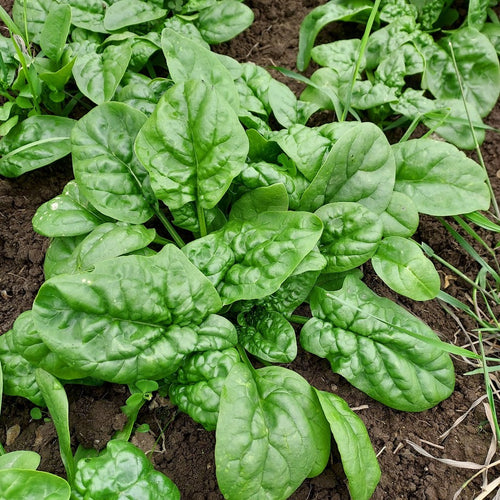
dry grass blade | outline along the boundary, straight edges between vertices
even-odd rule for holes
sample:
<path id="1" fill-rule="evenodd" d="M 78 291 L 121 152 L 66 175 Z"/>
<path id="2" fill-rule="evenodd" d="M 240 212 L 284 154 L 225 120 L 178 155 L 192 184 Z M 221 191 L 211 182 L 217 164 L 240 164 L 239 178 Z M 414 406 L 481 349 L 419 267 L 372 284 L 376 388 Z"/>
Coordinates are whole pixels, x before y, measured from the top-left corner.
<path id="1" fill-rule="evenodd" d="M 467 417 L 469 413 L 485 399 L 488 398 L 486 394 L 476 400 L 464 414 L 457 419 L 455 421 L 451 427 L 444 433 L 440 436 L 439 437 L 440 440 L 444 440 L 451 432 L 454 428 L 455 428 Z"/>

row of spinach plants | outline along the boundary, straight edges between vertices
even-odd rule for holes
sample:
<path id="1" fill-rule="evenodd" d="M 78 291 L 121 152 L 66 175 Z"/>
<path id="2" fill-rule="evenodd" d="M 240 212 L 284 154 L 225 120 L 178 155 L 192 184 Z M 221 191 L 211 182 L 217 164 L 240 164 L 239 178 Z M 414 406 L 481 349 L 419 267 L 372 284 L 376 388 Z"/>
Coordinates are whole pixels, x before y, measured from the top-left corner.
<path id="1" fill-rule="evenodd" d="M 318 102 L 301 100 L 263 68 L 211 52 L 196 30 L 162 22 L 162 28 L 143 67 L 163 76 L 124 71 L 112 92 L 94 99 L 83 90 L 102 91 L 110 81 L 103 76 L 78 89 L 96 105 L 79 120 L 36 112 L 12 128 L 0 142 L 2 175 L 19 175 L 71 153 L 75 179 L 56 197 L 40 207 L 33 220 L 34 230 L 52 239 L 44 264 L 46 278 L 31 309 L 21 314 L 10 331 L 0 337 L 0 361 L 4 369 L 4 394 L 25 396 L 37 405 L 47 404 L 57 428 L 68 478 L 54 498 L 100 498 L 120 488 L 151 498 L 178 498 L 178 490 L 163 476 L 157 476 L 143 460 L 124 458 L 141 453 L 126 444 L 140 406 L 157 387 L 179 408 L 216 435 L 215 459 L 219 486 L 226 499 L 288 498 L 304 479 L 321 473 L 329 459 L 331 434 L 336 441 L 353 499 L 370 498 L 381 474 L 364 425 L 339 396 L 316 389 L 286 365 L 298 355 L 294 324 L 303 324 L 298 341 L 305 350 L 329 360 L 333 370 L 373 398 L 401 411 L 424 411 L 448 397 L 454 389 L 454 369 L 448 352 L 469 353 L 442 342 L 428 326 L 392 301 L 378 296 L 362 282 L 362 267 L 367 261 L 391 289 L 415 300 L 431 300 L 440 292 L 439 274 L 412 237 L 418 226 L 420 213 L 447 216 L 489 209 L 490 197 L 484 170 L 451 144 L 426 138 L 390 145 L 381 129 L 372 123 L 339 121 L 316 127 L 306 126 L 310 116 L 322 107 Z M 71 456 L 64 389 L 59 382 L 94 384 L 109 382 L 129 385 L 132 394 L 125 409 L 129 422 L 102 456 L 87 458 L 85 450 Z M 8 485 L 15 476 L 16 492 L 22 498 L 29 473 L 51 488 L 47 475 L 7 458 L 0 476 Z M 139 469 L 129 470 L 130 484 L 119 486 L 117 464 L 135 462 Z M 42 41 L 43 25 L 28 24 L 31 39 Z M 294 314 L 302 303 L 310 304 L 311 318 Z M 100 470 L 113 471 L 106 479 L 95 473 Z M 64 120 L 65 126 L 56 131 L 55 120 Z"/>

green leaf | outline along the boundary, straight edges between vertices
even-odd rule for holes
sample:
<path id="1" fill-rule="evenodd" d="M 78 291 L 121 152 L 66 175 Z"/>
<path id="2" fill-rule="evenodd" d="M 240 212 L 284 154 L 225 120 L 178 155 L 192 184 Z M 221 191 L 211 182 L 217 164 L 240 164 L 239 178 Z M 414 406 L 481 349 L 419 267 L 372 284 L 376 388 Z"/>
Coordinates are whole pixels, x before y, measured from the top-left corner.
<path id="1" fill-rule="evenodd" d="M 133 148 L 134 141 L 146 118 L 142 113 L 124 104 L 113 102 L 96 107 L 79 120 L 73 131 L 72 138 L 72 150 L 74 174 L 80 190 L 96 209 L 108 216 L 121 221 L 137 224 L 145 222 L 152 217 L 156 201 L 150 187 L 148 174 L 135 156 Z"/>
<path id="2" fill-rule="evenodd" d="M 0 141 L 0 174 L 7 177 L 15 177 L 49 164 L 69 154 L 71 150 L 70 137 L 75 121 L 68 118 L 51 115 L 36 115 L 27 118 L 10 130 Z"/>
<path id="3" fill-rule="evenodd" d="M 68 483 L 63 479 L 50 473 L 34 470 L 6 469 L 0 471 L 0 500 L 19 500 L 34 499 L 69 500 L 71 493 L 71 489 Z"/>
<path id="4" fill-rule="evenodd" d="M 65 390 L 61 383 L 51 374 L 41 369 L 37 369 L 35 372 L 36 381 L 49 410 L 53 422 L 57 432 L 61 457 L 66 471 L 69 483 L 73 485 L 75 474 L 75 464 L 71 448 L 71 441 L 69 425 L 69 405 Z"/>
<path id="5" fill-rule="evenodd" d="M 485 182 L 486 174 L 479 164 L 468 158 L 453 145 L 428 139 L 419 139 L 397 144 L 392 147 L 397 167 L 395 190 L 403 193 L 412 199 L 419 212 L 431 215 L 446 216 L 467 213 L 479 210 L 488 210 L 490 203 L 490 195 Z"/>
<path id="6" fill-rule="evenodd" d="M 388 286 L 398 293 L 418 301 L 429 300 L 436 297 L 440 289 L 440 278 L 432 262 L 425 256 L 417 243 L 411 240 L 397 236 L 391 236 L 381 241 L 376 253 L 372 258 L 372 264 L 376 273 Z"/>
<path id="7" fill-rule="evenodd" d="M 252 10 L 241 2 L 234 0 L 226 0 L 216 3 L 200 11 L 195 23 L 203 38 L 210 44 L 218 44 L 230 40 L 235 37 L 251 25 L 254 19 L 254 15 Z"/>
<path id="8" fill-rule="evenodd" d="M 141 379 L 155 380 L 166 377 L 176 371 L 186 355 L 192 352 L 229 347 L 236 343 L 236 333 L 233 325 L 223 318 L 215 315 L 222 305 L 217 292 L 206 278 L 186 258 L 174 245 L 167 245 L 158 254 L 149 257 L 137 256 L 124 256 L 96 263 L 93 271 L 70 275 L 59 275 L 43 283 L 33 306 L 33 320 L 42 340 L 54 354 L 59 355 L 84 377 L 89 376 L 119 383 L 131 383 Z"/>
<path id="9" fill-rule="evenodd" d="M 12 9 L 12 17 L 16 26 L 21 27 L 24 35 L 24 27 L 26 27 L 29 41 L 40 44 L 41 40 L 41 35 L 46 18 L 53 9 L 57 7 L 57 3 L 56 0 L 20 0 L 13 2 Z"/>
<path id="10" fill-rule="evenodd" d="M 327 262 L 324 272 L 343 272 L 359 266 L 370 259 L 375 253 L 382 238 L 383 228 L 378 216 L 359 203 L 344 202 L 325 204 L 314 213 L 323 221 L 324 229 L 319 245 L 320 252 L 326 258 Z"/>
<path id="11" fill-rule="evenodd" d="M 162 200 L 172 209 L 179 208 L 189 202 L 194 201 L 201 207 L 207 209 L 214 207 L 226 192 L 233 179 L 243 168 L 248 150 L 248 139 L 232 108 L 217 92 L 202 81 L 191 80 L 172 86 L 162 97 L 157 107 L 137 136 L 135 148 L 137 155 L 150 174 L 152 187 L 157 197 Z"/>
<path id="12" fill-rule="evenodd" d="M 480 115 L 484 117 L 492 110 L 498 99 L 500 91 L 500 68 L 496 50 L 486 36 L 473 28 L 464 27 L 439 42 L 443 48 L 423 53 L 426 58 L 426 72 L 423 84 L 436 98 L 445 99 L 461 99 L 461 92 L 449 46 L 451 43 L 464 90 L 465 98 L 469 105 L 476 108 Z"/>
<path id="13" fill-rule="evenodd" d="M 44 263 L 44 275 L 46 280 L 59 274 L 71 273 L 73 259 L 72 258 L 73 253 L 79 244 L 86 235 L 80 235 L 73 237 L 57 237 L 53 238 L 46 252 Z"/>
<path id="14" fill-rule="evenodd" d="M 305 478 L 319 474 L 328 460 L 330 448 L 329 429 L 313 388 L 298 374 L 280 367 L 268 367 L 252 371 L 244 364 L 238 363 L 231 370 L 222 391 L 217 426 L 215 455 L 217 478 L 220 489 L 227 500 L 237 499 L 264 498 L 283 500 L 289 497 Z"/>
<path id="15" fill-rule="evenodd" d="M 251 220 L 231 220 L 222 229 L 187 244 L 183 250 L 188 257 L 211 281 L 218 288 L 223 304 L 229 304 L 238 300 L 260 299 L 277 291 L 281 284 L 294 270 L 309 252 L 314 248 L 320 237 L 322 230 L 322 223 L 314 214 L 299 212 L 263 212 Z"/>
<path id="16" fill-rule="evenodd" d="M 316 287 L 311 294 L 310 301 L 313 317 L 304 326 L 301 332 L 300 342 L 307 351 L 329 360 L 333 371 L 340 374 L 356 387 L 375 399 L 390 407 L 404 411 L 422 411 L 432 407 L 448 397 L 454 390 L 454 371 L 452 362 L 448 354 L 436 348 L 434 343 L 439 338 L 428 326 L 391 300 L 377 296 L 357 278 L 347 275 L 341 290 L 329 292 Z"/>
<path id="17" fill-rule="evenodd" d="M 32 451 L 13 451 L 0 456 L 0 470 L 5 469 L 15 469 L 32 470 L 36 470 L 40 464 L 41 458 L 39 454 Z"/>
<path id="18" fill-rule="evenodd" d="M 352 77 L 353 69 L 357 62 L 359 56 L 361 40 L 356 38 L 340 40 L 317 46 L 312 49 L 311 56 L 314 61 L 321 66 L 329 67 L 335 69 L 339 75 L 342 82 L 350 82 Z M 359 67 L 360 72 L 364 71 L 365 61 L 364 54 Z"/>
<path id="19" fill-rule="evenodd" d="M 105 220 L 104 216 L 95 210 L 80 192 L 77 183 L 73 180 L 66 185 L 61 195 L 58 196 L 41 205 L 37 210 L 33 218 L 32 222 L 34 230 L 42 235 L 50 237 L 62 237 L 75 236 L 88 233 L 95 228 Z"/>
<path id="20" fill-rule="evenodd" d="M 242 313 L 238 316 L 239 327 L 237 327 L 239 342 L 247 351 L 257 358 L 266 362 L 277 363 L 289 363 L 293 361 L 297 354 L 297 348 L 295 332 L 291 324 L 287 321 L 283 315 L 278 312 L 272 311 L 267 311 L 262 308 L 253 308 L 250 312 Z"/>
<path id="21" fill-rule="evenodd" d="M 101 52 L 97 52 L 97 46 L 94 44 L 83 44 L 84 51 L 78 53 L 72 72 L 76 83 L 80 91 L 87 97 L 96 104 L 101 104 L 112 99 L 122 78 L 123 77 L 131 59 L 132 52 L 129 44 L 111 45 L 106 46 Z"/>
<path id="22" fill-rule="evenodd" d="M 352 411 L 344 400 L 333 394 L 321 391 L 316 391 L 323 411 L 328 421 L 341 457 L 343 469 L 348 479 L 349 492 L 353 500 L 369 500 L 375 489 L 380 479 L 381 473 L 373 447 L 363 421 Z"/>
<path id="23" fill-rule="evenodd" d="M 0 88 L 9 88 L 14 81 L 19 65 L 15 48 L 12 39 L 0 35 Z M 2 113 L 1 117 L 1 121 L 5 121 L 8 117 L 8 114 L 6 118 Z M 3 105 L 4 110 L 8 102 Z"/>
<path id="24" fill-rule="evenodd" d="M 208 49 L 202 46 L 198 43 L 182 35 L 171 29 L 167 28 L 162 31 L 161 43 L 168 67 L 170 76 L 175 83 L 180 83 L 195 79 L 204 81 L 208 86 L 214 87 L 219 93 L 232 107 L 237 112 L 239 108 L 239 99 L 237 90 L 234 83 L 232 75 L 220 61 L 218 57 Z"/>
<path id="25" fill-rule="evenodd" d="M 481 30 L 483 27 L 487 18 L 487 11 L 489 7 L 489 0 L 470 0 L 469 5 L 467 16 L 467 22 L 469 27 L 474 28 Z"/>
<path id="26" fill-rule="evenodd" d="M 323 27 L 334 21 L 365 21 L 368 17 L 373 6 L 374 5 L 366 0 L 340 0 L 333 2 L 328 2 L 313 9 L 304 19 L 300 27 L 299 38 L 299 49 L 297 59 L 297 67 L 300 71 L 304 71 L 309 64 L 311 51 L 313 47 L 316 37 Z"/>
<path id="27" fill-rule="evenodd" d="M 155 229 L 147 229 L 141 225 L 131 225 L 123 223 L 103 223 L 97 227 L 78 244 L 64 262 L 64 273 L 72 273 L 89 270 L 98 262 L 123 255 L 130 254 L 146 247 L 152 242 L 156 234 Z"/>
<path id="28" fill-rule="evenodd" d="M 180 500 L 180 494 L 174 483 L 167 477 L 154 469 L 153 465 L 142 451 L 129 442 L 115 439 L 108 442 L 105 452 L 100 456 L 78 461 L 77 470 L 72 496 L 76 500 L 82 500 L 90 498 L 94 500 L 105 500 L 110 498 L 110 494 L 118 494 L 124 498 L 143 498 L 169 500 Z"/>
<path id="29" fill-rule="evenodd" d="M 176 378 L 169 388 L 169 397 L 173 404 L 177 405 L 180 410 L 188 414 L 197 422 L 201 424 L 208 430 L 215 430 L 218 417 L 220 397 L 222 387 L 231 368 L 240 361 L 238 352 L 234 349 L 226 349 L 222 351 L 208 351 L 201 353 L 196 353 L 188 357 L 176 374 Z"/>
<path id="30" fill-rule="evenodd" d="M 66 44 L 66 40 L 68 36 L 71 23 L 71 8 L 67 5 L 63 4 L 54 6 L 47 15 L 41 32 L 40 45 L 45 55 L 56 62 L 59 62 Z"/>
<path id="31" fill-rule="evenodd" d="M 38 406 L 45 406 L 44 400 L 36 383 L 35 378 L 35 367 L 21 355 L 12 348 L 13 329 L 0 336 L 0 362 L 3 368 L 3 393 L 12 396 L 20 396 L 28 399 Z M 20 315 L 17 321 L 23 315 Z M 0 495 L 2 491 L 0 488 Z"/>
<path id="32" fill-rule="evenodd" d="M 280 183 L 269 186 L 257 188 L 242 195 L 232 206 L 229 216 L 229 220 L 237 219 L 242 220 L 251 220 L 260 213 L 268 211 L 288 211 L 288 195 L 285 186 Z"/>
<path id="33" fill-rule="evenodd" d="M 389 205 L 386 210 L 381 214 L 380 219 L 382 223 L 384 237 L 393 236 L 399 236 L 405 238 L 412 236 L 417 229 L 419 222 L 419 214 L 413 200 L 403 193 L 397 191 L 393 191 Z"/>
<path id="34" fill-rule="evenodd" d="M 138 24 L 154 21 L 164 17 L 168 11 L 159 7 L 153 2 L 148 2 L 140 0 L 120 0 L 113 3 L 106 9 L 103 22 L 105 29 L 109 31 L 117 31 L 130 26 L 134 26 Z"/>
<path id="35" fill-rule="evenodd" d="M 108 2 L 103 0 L 62 0 L 62 2 L 71 6 L 72 25 L 79 27 L 92 32 L 103 33 L 107 33 L 103 23 L 106 11 L 110 6 L 111 1 Z"/>
<path id="36" fill-rule="evenodd" d="M 358 202 L 377 214 L 382 213 L 388 206 L 394 185 L 395 165 L 390 145 L 382 132 L 376 125 L 366 122 L 350 127 L 338 140 L 334 145 L 317 174 L 303 194 L 300 203 L 300 209 L 313 211 L 325 204 L 333 202 Z"/>

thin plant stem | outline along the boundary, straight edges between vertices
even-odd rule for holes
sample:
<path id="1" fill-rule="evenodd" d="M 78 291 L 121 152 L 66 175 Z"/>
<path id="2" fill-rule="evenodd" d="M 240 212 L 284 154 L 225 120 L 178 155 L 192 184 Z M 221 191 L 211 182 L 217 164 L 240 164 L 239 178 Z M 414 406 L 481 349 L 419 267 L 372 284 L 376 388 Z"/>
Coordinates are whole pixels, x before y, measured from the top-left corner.
<path id="1" fill-rule="evenodd" d="M 339 121 L 341 122 L 345 121 L 348 112 L 350 107 L 352 95 L 357 77 L 366 48 L 371 31 L 381 0 L 375 0 L 373 7 L 366 25 L 365 31 L 361 41 L 359 54 L 354 68 L 346 101 L 345 106 L 343 110 L 342 115 Z"/>
<path id="2" fill-rule="evenodd" d="M 159 208 L 155 208 L 155 213 L 158 218 L 164 226 L 178 247 L 181 248 L 186 245 L 175 229 L 171 223 Z"/>
<path id="3" fill-rule="evenodd" d="M 237 344 L 236 347 L 239 353 L 242 360 L 252 373 L 255 373 L 256 371 L 249 359 L 244 348 L 239 344 Z"/>
<path id="4" fill-rule="evenodd" d="M 204 209 L 201 207 L 200 202 L 196 204 L 197 209 L 197 213 L 200 230 L 200 236 L 202 237 L 207 235 L 207 228 Z"/>
<path id="5" fill-rule="evenodd" d="M 294 323 L 300 324 L 304 324 L 311 318 L 308 318 L 304 316 L 292 314 L 290 318 L 290 321 Z"/>

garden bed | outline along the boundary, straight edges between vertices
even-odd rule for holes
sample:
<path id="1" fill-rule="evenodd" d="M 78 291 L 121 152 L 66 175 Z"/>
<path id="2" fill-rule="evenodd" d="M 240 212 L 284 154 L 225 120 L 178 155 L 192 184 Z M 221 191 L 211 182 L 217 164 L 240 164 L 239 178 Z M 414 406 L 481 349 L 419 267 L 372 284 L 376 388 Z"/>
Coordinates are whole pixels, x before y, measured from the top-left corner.
<path id="1" fill-rule="evenodd" d="M 457 375 L 456 389 L 452 396 L 431 410 L 415 414 L 392 410 L 366 396 L 330 370 L 328 362 L 303 351 L 299 348 L 297 359 L 289 366 L 317 388 L 337 393 L 356 411 L 366 426 L 382 469 L 382 478 L 373 496 L 376 500 L 422 498 L 427 500 L 452 498 L 454 493 L 474 472 L 447 466 L 420 455 L 407 442 L 412 441 L 438 457 L 484 463 L 492 437 L 481 403 L 443 441 L 439 437 L 485 393 L 482 375 L 463 376 L 471 368 L 459 359 L 454 359 Z M 43 279 L 43 260 L 49 240 L 33 232 L 31 220 L 37 208 L 44 202 L 57 195 L 72 177 L 71 165 L 64 159 L 56 164 L 12 180 L 0 179 L 0 334 L 8 331 L 19 314 L 30 308 Z M 215 436 L 170 405 L 167 399 L 156 396 L 140 413 L 138 423 L 149 423 L 150 432 L 134 434 L 133 442 L 150 454 L 155 467 L 174 480 L 184 499 L 195 500 L 223 498 L 218 489 L 215 474 L 214 452 Z M 294 70 L 297 52 L 299 26 L 307 12 L 322 1 L 248 0 L 255 14 L 255 23 L 237 38 L 220 46 L 217 50 L 242 62 L 251 61 L 263 66 L 280 66 Z M 102 449 L 123 423 L 121 408 L 128 396 L 125 386 L 106 384 L 101 387 L 67 386 L 73 444 Z M 0 419 L 0 440 L 7 450 L 34 450 L 42 455 L 41 469 L 64 476 L 64 469 L 60 460 L 56 433 L 51 423 L 30 418 L 30 409 L 34 406 L 27 400 L 5 396 Z M 391 298 L 426 322 L 443 340 L 466 346 L 467 341 L 458 324 L 435 300 L 419 303 L 399 297 L 388 289 L 366 265 L 366 281 L 376 293 Z M 424 216 L 414 240 L 425 242 L 449 262 L 472 277 L 477 269 L 460 247 L 436 220 Z M 317 499 L 343 499 L 349 497 L 340 463 L 334 453 L 330 466 L 319 476 L 304 483 L 291 498 L 296 500 Z M 499 163 L 500 135 L 488 131 L 482 150 L 496 196 L 500 193 Z M 447 292 L 465 301 L 470 291 L 461 281 L 447 278 L 448 271 L 438 268 Z M 460 498 L 473 498 L 480 490 L 480 480 L 470 484 Z M 497 105 L 486 122 L 500 129 L 500 106 Z M 475 327 L 468 317 L 456 314 L 466 329 Z M 330 25 L 325 36 L 345 27 Z M 1 0 L 0 4 L 9 12 L 12 2 Z M 18 437 L 6 436 L 19 426 Z M 287 81 L 295 89 L 299 89 L 298 83 Z"/>

